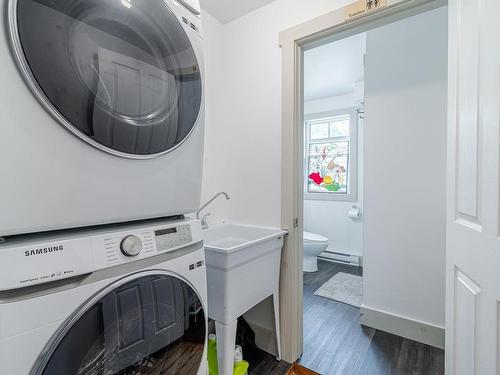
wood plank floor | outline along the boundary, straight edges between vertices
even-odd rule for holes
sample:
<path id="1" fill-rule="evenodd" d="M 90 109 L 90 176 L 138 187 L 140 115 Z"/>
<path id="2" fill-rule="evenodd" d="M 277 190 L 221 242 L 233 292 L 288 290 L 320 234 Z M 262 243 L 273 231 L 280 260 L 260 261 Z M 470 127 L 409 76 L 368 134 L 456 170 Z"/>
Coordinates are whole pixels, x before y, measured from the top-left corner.
<path id="1" fill-rule="evenodd" d="M 300 365 L 296 363 L 288 370 L 288 371 L 286 375 L 321 375 L 317 373 Z"/>
<path id="2" fill-rule="evenodd" d="M 304 274 L 304 353 L 299 363 L 308 368 L 325 375 L 444 375 L 444 351 L 435 348 L 380 331 L 361 326 L 359 322 L 359 309 L 354 307 L 325 298 L 313 295 L 315 291 L 338 272 L 342 272 L 361 275 L 361 268 L 323 261 L 319 261 L 319 272 Z"/>
<path id="3" fill-rule="evenodd" d="M 277 361 L 275 356 L 269 354 L 265 356 L 265 357 L 261 362 L 251 369 L 248 375 L 285 375 L 291 367 L 291 364 L 284 361 Z"/>

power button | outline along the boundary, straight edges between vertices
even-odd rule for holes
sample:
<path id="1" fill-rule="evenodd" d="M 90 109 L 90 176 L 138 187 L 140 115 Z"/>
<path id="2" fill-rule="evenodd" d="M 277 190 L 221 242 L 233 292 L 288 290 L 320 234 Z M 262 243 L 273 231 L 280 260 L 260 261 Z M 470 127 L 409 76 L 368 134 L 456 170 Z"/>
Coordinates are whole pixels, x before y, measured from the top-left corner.
<path id="1" fill-rule="evenodd" d="M 134 235 L 129 235 L 124 238 L 121 242 L 121 243 L 120 247 L 123 254 L 130 257 L 137 256 L 142 250 L 143 246 L 142 242 L 140 238 Z"/>

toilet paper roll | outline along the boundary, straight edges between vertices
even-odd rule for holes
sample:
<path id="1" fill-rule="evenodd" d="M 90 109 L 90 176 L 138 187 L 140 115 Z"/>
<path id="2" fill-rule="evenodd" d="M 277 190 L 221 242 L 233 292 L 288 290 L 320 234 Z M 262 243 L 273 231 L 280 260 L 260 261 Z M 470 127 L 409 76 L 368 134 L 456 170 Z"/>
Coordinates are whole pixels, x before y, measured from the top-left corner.
<path id="1" fill-rule="evenodd" d="M 348 212 L 348 216 L 353 219 L 359 219 L 361 215 L 360 208 L 356 206 L 352 206 L 352 207 Z"/>

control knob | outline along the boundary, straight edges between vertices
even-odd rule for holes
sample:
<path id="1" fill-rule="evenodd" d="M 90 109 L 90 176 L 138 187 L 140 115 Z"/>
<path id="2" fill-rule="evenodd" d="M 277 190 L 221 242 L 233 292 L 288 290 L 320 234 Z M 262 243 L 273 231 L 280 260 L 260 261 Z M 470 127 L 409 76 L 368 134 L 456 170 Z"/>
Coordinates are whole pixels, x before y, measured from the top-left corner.
<path id="1" fill-rule="evenodd" d="M 122 239 L 120 247 L 123 254 L 130 257 L 137 256 L 142 250 L 143 245 L 141 239 L 138 237 L 134 235 L 129 235 Z"/>

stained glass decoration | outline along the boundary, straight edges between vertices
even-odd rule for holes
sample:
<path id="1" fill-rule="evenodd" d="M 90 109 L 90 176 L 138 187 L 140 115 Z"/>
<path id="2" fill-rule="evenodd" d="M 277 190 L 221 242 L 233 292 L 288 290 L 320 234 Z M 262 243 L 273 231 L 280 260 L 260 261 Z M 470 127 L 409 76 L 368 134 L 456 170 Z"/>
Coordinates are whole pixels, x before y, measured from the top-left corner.
<path id="1" fill-rule="evenodd" d="M 324 192 L 347 193 L 347 174 L 349 155 L 349 141 L 336 142 L 316 144 L 310 144 L 309 149 L 309 177 L 308 192 Z"/>
<path id="2" fill-rule="evenodd" d="M 325 193 L 348 194 L 348 176 L 350 148 L 349 138 L 350 134 L 350 118 L 348 115 L 313 121 L 307 123 L 309 132 L 307 150 L 308 177 L 307 188 L 307 192 L 312 193 Z"/>

